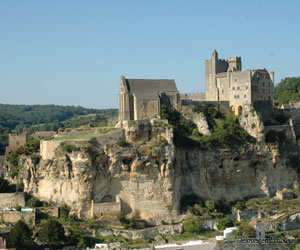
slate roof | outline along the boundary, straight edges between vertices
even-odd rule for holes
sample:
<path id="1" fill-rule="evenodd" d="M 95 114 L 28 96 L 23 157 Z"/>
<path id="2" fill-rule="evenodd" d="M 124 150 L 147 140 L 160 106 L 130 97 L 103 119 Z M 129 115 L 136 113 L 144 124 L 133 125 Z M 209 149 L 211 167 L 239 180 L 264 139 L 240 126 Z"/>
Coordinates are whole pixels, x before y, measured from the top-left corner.
<path id="1" fill-rule="evenodd" d="M 145 100 L 158 100 L 159 98 L 157 92 L 134 92 L 133 95 L 137 98 L 135 99 L 142 100 L 140 99 Z"/>
<path id="2" fill-rule="evenodd" d="M 174 80 L 164 79 L 126 79 L 126 83 L 130 92 L 138 92 L 142 93 L 147 92 L 154 92 L 158 93 L 171 92 L 178 92 L 176 85 Z"/>

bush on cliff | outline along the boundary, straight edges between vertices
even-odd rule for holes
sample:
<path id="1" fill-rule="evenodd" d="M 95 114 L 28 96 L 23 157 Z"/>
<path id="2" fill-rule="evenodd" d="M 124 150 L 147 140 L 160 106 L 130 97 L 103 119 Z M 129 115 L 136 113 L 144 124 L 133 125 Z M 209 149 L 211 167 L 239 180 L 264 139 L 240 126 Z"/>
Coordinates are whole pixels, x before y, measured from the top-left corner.
<path id="1" fill-rule="evenodd" d="M 225 228 L 234 226 L 234 225 L 233 221 L 228 218 L 230 217 L 224 217 L 226 218 L 222 218 L 218 219 L 217 224 L 218 231 L 219 230 L 224 230 Z"/>
<path id="2" fill-rule="evenodd" d="M 204 231 L 203 226 L 203 225 L 202 221 L 200 217 L 192 217 L 194 218 L 190 218 L 185 221 L 184 221 L 183 225 L 184 229 L 185 232 L 196 233 L 200 233 Z"/>
<path id="3" fill-rule="evenodd" d="M 217 147 L 231 147 L 244 144 L 249 143 L 255 142 L 255 139 L 252 137 L 240 126 L 238 118 L 230 112 L 225 115 L 225 117 L 217 110 L 213 106 L 207 109 L 206 118 L 210 125 L 211 129 L 211 135 L 207 136 L 203 136 L 199 133 L 195 133 L 195 129 L 198 127 L 192 121 L 184 119 L 178 111 L 169 111 L 165 108 L 162 108 L 161 117 L 168 120 L 170 124 L 174 126 L 174 141 L 177 146 L 183 146 L 186 148 L 190 148 L 197 147 L 203 149 L 207 149 Z"/>

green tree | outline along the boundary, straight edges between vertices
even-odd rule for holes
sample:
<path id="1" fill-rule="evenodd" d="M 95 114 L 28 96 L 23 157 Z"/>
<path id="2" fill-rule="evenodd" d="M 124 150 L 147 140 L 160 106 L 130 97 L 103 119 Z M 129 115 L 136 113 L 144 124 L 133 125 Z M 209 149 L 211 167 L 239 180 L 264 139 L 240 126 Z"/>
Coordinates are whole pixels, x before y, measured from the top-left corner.
<path id="1" fill-rule="evenodd" d="M 217 227 L 219 230 L 223 230 L 228 227 L 232 227 L 234 225 L 233 221 L 228 218 L 230 217 L 224 217 L 226 218 L 222 218 L 218 219 L 217 226 Z"/>
<path id="2" fill-rule="evenodd" d="M 237 234 L 239 235 L 237 236 L 240 236 L 252 238 L 256 236 L 256 232 L 254 228 L 247 223 L 245 222 L 244 222 L 237 228 L 239 229 Z"/>
<path id="3" fill-rule="evenodd" d="M 24 249 L 26 245 L 27 245 L 32 242 L 31 238 L 32 234 L 32 231 L 31 230 L 26 223 L 20 220 L 11 228 L 8 240 L 9 245 L 12 247 L 17 247 L 17 249 Z"/>
<path id="4" fill-rule="evenodd" d="M 64 242 L 65 238 L 65 232 L 63 227 L 58 221 L 54 220 L 49 220 L 42 226 L 38 233 L 38 237 L 41 242 L 46 244 L 52 247 L 55 246 L 61 245 Z"/>
<path id="5" fill-rule="evenodd" d="M 279 100 L 279 107 L 283 104 L 296 102 L 300 101 L 300 77 L 289 77 L 284 79 L 274 87 L 274 93 L 275 99 Z"/>
<path id="6" fill-rule="evenodd" d="M 202 221 L 200 217 L 194 217 L 186 220 L 183 225 L 184 227 L 184 231 L 192 233 L 199 233 L 203 231 L 203 225 Z"/>

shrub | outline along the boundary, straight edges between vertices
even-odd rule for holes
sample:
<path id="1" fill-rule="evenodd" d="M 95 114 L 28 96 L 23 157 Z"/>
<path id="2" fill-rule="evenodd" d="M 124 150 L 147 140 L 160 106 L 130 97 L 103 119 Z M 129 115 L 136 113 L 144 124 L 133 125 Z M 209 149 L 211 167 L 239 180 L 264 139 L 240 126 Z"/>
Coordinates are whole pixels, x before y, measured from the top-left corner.
<path id="1" fill-rule="evenodd" d="M 255 123 L 252 123 L 251 125 L 251 129 L 254 129 L 256 127 Z"/>
<path id="2" fill-rule="evenodd" d="M 198 217 L 194 217 L 186 220 L 183 224 L 184 230 L 185 232 L 194 233 L 199 233 L 203 231 L 203 225 L 202 220 Z"/>
<path id="3" fill-rule="evenodd" d="M 121 147 L 126 147 L 130 145 L 124 138 L 120 137 L 119 138 L 117 142 L 117 145 Z"/>
<path id="4" fill-rule="evenodd" d="M 246 207 L 246 202 L 244 201 L 237 201 L 235 205 L 235 208 L 238 210 L 244 210 Z"/>
<path id="5" fill-rule="evenodd" d="M 32 207 L 39 207 L 43 206 L 43 203 L 35 197 L 30 195 L 26 195 L 28 196 L 27 200 L 28 199 L 25 204 L 26 204 L 26 206 L 34 208 Z"/>
<path id="6" fill-rule="evenodd" d="M 232 227 L 234 225 L 233 221 L 228 218 L 230 217 L 224 217 L 226 218 L 222 218 L 218 219 L 217 226 L 218 230 L 223 230 L 228 227 Z"/>
<path id="7" fill-rule="evenodd" d="M 256 233 L 255 229 L 251 226 L 247 224 L 249 223 L 244 222 L 237 228 L 239 228 L 238 233 L 237 231 L 238 236 L 249 237 L 247 238 L 252 238 L 256 237 Z"/>
<path id="8" fill-rule="evenodd" d="M 65 152 L 70 153 L 74 151 L 75 152 L 80 150 L 81 149 L 73 145 L 68 144 L 64 144 L 63 142 L 62 148 L 63 152 Z"/>
<path id="9" fill-rule="evenodd" d="M 67 219 L 69 215 L 70 210 L 68 206 L 66 204 L 62 204 L 59 208 L 59 218 Z"/>
<path id="10" fill-rule="evenodd" d="M 18 205 L 15 207 L 16 211 L 21 211 L 21 208 L 23 208 L 19 205 Z"/>
<path id="11" fill-rule="evenodd" d="M 193 106 L 192 108 L 192 112 L 199 113 L 200 111 L 199 107 L 197 106 Z"/>
<path id="12" fill-rule="evenodd" d="M 32 230 L 31 232 L 31 230 L 26 223 L 20 220 L 11 228 L 9 235 L 8 242 L 11 247 L 17 247 L 17 249 L 24 249 L 25 246 L 31 243 Z"/>

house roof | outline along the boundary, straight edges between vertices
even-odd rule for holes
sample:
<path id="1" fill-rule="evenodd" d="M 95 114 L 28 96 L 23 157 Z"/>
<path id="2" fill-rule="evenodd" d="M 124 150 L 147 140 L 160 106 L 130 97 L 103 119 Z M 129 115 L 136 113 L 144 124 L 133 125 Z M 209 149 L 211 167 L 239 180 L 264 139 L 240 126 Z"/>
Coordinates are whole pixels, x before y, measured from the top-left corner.
<path id="1" fill-rule="evenodd" d="M 249 225 L 254 227 L 264 225 L 264 223 L 260 220 L 255 219 L 253 220 L 249 223 Z"/>
<path id="2" fill-rule="evenodd" d="M 154 92 L 158 93 L 169 92 L 178 92 L 176 85 L 174 80 L 166 79 L 126 79 L 126 83 L 130 92 L 138 92 L 142 93 L 147 92 Z"/>
<path id="3" fill-rule="evenodd" d="M 54 131 L 36 131 L 34 135 L 35 140 L 36 138 L 45 137 L 50 137 L 54 135 Z"/>

